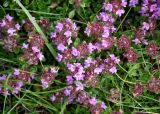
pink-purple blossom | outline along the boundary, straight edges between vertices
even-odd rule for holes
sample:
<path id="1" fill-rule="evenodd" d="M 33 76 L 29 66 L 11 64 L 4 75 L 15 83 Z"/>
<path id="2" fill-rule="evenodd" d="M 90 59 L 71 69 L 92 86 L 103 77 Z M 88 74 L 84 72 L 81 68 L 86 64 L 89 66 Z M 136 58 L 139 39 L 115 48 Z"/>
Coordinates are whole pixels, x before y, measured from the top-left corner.
<path id="1" fill-rule="evenodd" d="M 108 70 L 112 73 L 112 74 L 117 73 L 117 69 L 114 65 L 113 67 Z"/>
<path id="2" fill-rule="evenodd" d="M 39 53 L 40 51 L 37 46 L 33 46 L 32 49 L 33 52 L 35 53 Z"/>
<path id="3" fill-rule="evenodd" d="M 53 94 L 50 98 L 50 99 L 53 103 L 56 99 L 55 95 Z"/>
<path id="4" fill-rule="evenodd" d="M 71 31 L 67 30 L 68 31 L 64 32 L 64 35 L 68 38 L 69 36 L 70 38 L 72 34 Z"/>
<path id="5" fill-rule="evenodd" d="M 99 67 L 98 67 L 94 69 L 94 73 L 99 74 L 103 71 L 103 68 Z"/>
<path id="6" fill-rule="evenodd" d="M 23 43 L 22 46 L 23 49 L 28 49 L 29 44 Z"/>
<path id="7" fill-rule="evenodd" d="M 44 56 L 42 53 L 43 52 L 39 52 L 37 55 L 37 57 L 41 62 L 43 60 Z"/>
<path id="8" fill-rule="evenodd" d="M 141 43 L 141 41 L 137 38 L 133 40 L 132 40 L 136 45 Z"/>
<path id="9" fill-rule="evenodd" d="M 73 56 L 77 57 L 80 56 L 80 53 L 76 48 L 72 47 L 72 52 L 71 52 Z"/>
<path id="10" fill-rule="evenodd" d="M 76 82 L 76 91 L 80 91 L 84 89 L 84 85 L 80 82 Z"/>
<path id="11" fill-rule="evenodd" d="M 10 35 L 8 36 L 12 36 L 15 35 L 16 29 L 12 28 L 9 28 L 7 31 L 7 33 Z"/>
<path id="12" fill-rule="evenodd" d="M 9 14 L 4 17 L 10 22 L 13 20 L 13 16 L 12 18 Z"/>
<path id="13" fill-rule="evenodd" d="M 88 44 L 88 49 L 91 54 L 96 48 L 96 46 L 91 43 Z"/>
<path id="14" fill-rule="evenodd" d="M 51 39 L 55 38 L 57 36 L 56 32 L 51 32 Z"/>
<path id="15" fill-rule="evenodd" d="M 112 58 L 110 59 L 113 60 L 115 64 L 119 64 L 120 60 L 121 59 L 119 59 L 113 54 L 108 55 Z"/>
<path id="16" fill-rule="evenodd" d="M 114 5 L 107 3 L 109 4 L 105 3 L 103 5 L 103 9 L 106 11 L 112 12 L 113 6 Z"/>
<path id="17" fill-rule="evenodd" d="M 13 75 L 17 76 L 18 75 L 20 74 L 20 70 L 18 69 L 14 69 L 14 71 Z"/>
<path id="18" fill-rule="evenodd" d="M 74 78 L 73 80 L 72 76 L 68 75 L 66 78 L 67 84 L 73 84 Z"/>
<path id="19" fill-rule="evenodd" d="M 125 13 L 126 12 L 122 9 L 116 11 L 116 15 L 120 17 L 121 16 L 123 16 L 121 15 Z"/>
<path id="20" fill-rule="evenodd" d="M 107 107 L 105 103 L 103 101 L 101 104 L 101 108 L 106 109 Z"/>
<path id="21" fill-rule="evenodd" d="M 67 49 L 62 43 L 60 44 L 58 44 L 57 49 L 62 52 L 66 49 Z"/>
<path id="22" fill-rule="evenodd" d="M 90 99 L 89 102 L 91 105 L 95 106 L 97 103 L 97 101 L 95 97 L 94 97 Z"/>
<path id="23" fill-rule="evenodd" d="M 63 24 L 59 22 L 60 23 L 57 23 L 56 27 L 56 31 L 59 32 L 61 32 L 63 28 Z"/>
<path id="24" fill-rule="evenodd" d="M 148 23 L 147 22 L 143 22 L 143 28 L 142 26 L 143 30 L 149 30 L 150 27 Z"/>

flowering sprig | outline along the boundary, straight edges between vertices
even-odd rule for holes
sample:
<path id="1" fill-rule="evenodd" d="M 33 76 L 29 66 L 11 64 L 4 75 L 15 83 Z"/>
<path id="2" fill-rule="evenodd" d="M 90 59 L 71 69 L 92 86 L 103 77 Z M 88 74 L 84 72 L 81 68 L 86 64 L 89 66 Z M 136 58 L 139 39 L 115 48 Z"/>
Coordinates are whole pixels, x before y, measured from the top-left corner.
<path id="1" fill-rule="evenodd" d="M 41 79 L 42 87 L 46 89 L 47 88 L 48 88 L 50 84 L 54 81 L 57 71 L 58 73 L 58 68 L 54 67 L 51 67 L 51 68 L 44 71 L 41 75 Z"/>
<path id="2" fill-rule="evenodd" d="M 18 42 L 16 37 L 17 37 L 19 29 L 20 31 L 21 26 L 13 20 L 13 17 L 8 14 L 8 15 L 5 16 L 4 19 L 0 20 L 0 29 L 3 34 L 3 40 L 4 44 L 3 45 L 4 49 L 9 50 L 7 51 L 13 52 L 18 46 Z"/>

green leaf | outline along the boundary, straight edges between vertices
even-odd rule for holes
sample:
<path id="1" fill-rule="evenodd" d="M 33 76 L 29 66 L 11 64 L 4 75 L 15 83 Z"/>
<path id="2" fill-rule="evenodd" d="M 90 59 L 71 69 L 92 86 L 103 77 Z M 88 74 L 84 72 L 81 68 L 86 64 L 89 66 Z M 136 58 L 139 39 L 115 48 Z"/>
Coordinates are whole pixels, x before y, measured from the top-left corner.
<path id="1" fill-rule="evenodd" d="M 76 47 L 76 45 L 77 47 L 80 42 L 80 38 L 76 38 L 76 39 L 73 45 Z"/>
<path id="2" fill-rule="evenodd" d="M 69 0 L 69 4 L 74 4 L 74 0 Z"/>
<path id="3" fill-rule="evenodd" d="M 70 12 L 69 13 L 68 17 L 72 19 L 75 15 L 75 10 L 73 10 Z"/>
<path id="4" fill-rule="evenodd" d="M 3 4 L 4 7 L 8 7 L 9 6 L 9 2 L 10 1 L 6 0 Z"/>

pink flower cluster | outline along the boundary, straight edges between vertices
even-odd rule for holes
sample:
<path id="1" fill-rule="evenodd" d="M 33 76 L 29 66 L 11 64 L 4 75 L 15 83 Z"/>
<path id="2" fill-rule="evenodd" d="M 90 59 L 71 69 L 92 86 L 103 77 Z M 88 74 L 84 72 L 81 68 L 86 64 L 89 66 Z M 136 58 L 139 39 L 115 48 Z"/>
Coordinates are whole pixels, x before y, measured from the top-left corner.
<path id="1" fill-rule="evenodd" d="M 3 45 L 4 49 L 5 49 L 11 52 L 15 50 L 16 49 L 18 44 L 17 43 L 17 34 L 21 27 L 18 23 L 14 23 L 16 22 L 12 19 L 14 18 L 9 15 L 7 15 L 3 18 L 5 19 L 0 20 L 0 30 L 2 35 L 1 36 L 2 39 L 4 43 Z"/>
<path id="2" fill-rule="evenodd" d="M 63 92 L 65 92 L 66 97 L 67 95 L 68 100 L 68 104 L 72 103 L 74 99 L 75 99 L 74 103 L 75 102 L 79 103 L 90 109 L 90 112 L 94 114 L 95 112 L 102 113 L 103 110 L 107 108 L 107 107 L 104 102 L 100 101 L 98 101 L 95 97 L 91 97 L 87 92 L 83 91 L 79 91 L 77 92 L 74 87 L 70 86 L 66 89 L 66 90 L 58 92 L 52 95 L 50 98 L 52 102 L 63 102 L 64 100 L 64 96 Z"/>
<path id="3" fill-rule="evenodd" d="M 58 72 L 58 69 L 54 67 L 51 68 L 47 70 L 42 73 L 41 78 L 42 87 L 44 88 L 48 88 L 50 83 L 52 83 L 54 81 L 56 73 Z"/>
<path id="4" fill-rule="evenodd" d="M 0 27 L 4 29 L 2 30 L 6 30 L 4 31 L 7 32 L 8 36 L 12 36 L 16 35 L 19 30 L 20 30 L 21 26 L 17 23 L 14 22 L 13 17 L 9 16 L 11 15 L 6 15 L 5 18 L 0 21 Z"/>
<path id="5" fill-rule="evenodd" d="M 59 47 L 59 50 L 62 51 L 64 50 L 65 46 L 67 46 L 71 44 L 72 42 L 71 36 L 72 37 L 77 37 L 78 27 L 76 25 L 71 19 L 67 18 L 57 23 L 56 27 L 55 32 L 52 32 L 51 34 L 51 38 L 57 47 Z"/>
<path id="6" fill-rule="evenodd" d="M 22 47 L 24 50 L 24 54 L 22 56 L 23 59 L 27 60 L 29 64 L 38 64 L 38 62 L 43 60 L 44 59 L 44 55 L 42 54 L 41 49 L 43 49 L 44 45 L 44 41 L 41 36 L 40 34 L 36 33 L 30 33 L 28 41 L 28 44 L 24 43 L 23 43 Z"/>
<path id="7" fill-rule="evenodd" d="M 38 62 L 43 60 L 44 59 L 44 55 L 42 53 L 38 48 L 37 46 L 34 46 L 30 48 L 28 48 L 27 44 L 23 44 L 23 47 L 27 47 L 25 48 L 24 49 L 24 53 L 22 57 L 24 59 L 28 61 L 28 64 L 31 64 L 29 65 L 34 64 L 38 64 Z"/>
<path id="8" fill-rule="evenodd" d="M 24 85 L 26 83 L 27 83 L 31 82 L 34 78 L 34 74 L 29 73 L 28 71 L 24 71 L 23 69 L 23 71 L 19 69 L 14 69 L 14 71 L 12 75 L 8 80 L 8 82 L 5 88 L 4 84 L 5 86 L 5 81 L 3 81 L 7 79 L 7 75 L 4 75 L 0 76 L 0 93 L 2 93 L 4 95 L 10 95 L 11 93 L 14 94 L 19 94 L 19 93 Z"/>
<path id="9" fill-rule="evenodd" d="M 145 45 L 148 45 L 148 43 L 147 39 L 145 39 L 150 33 L 151 35 L 153 30 L 154 31 L 156 27 L 156 20 L 152 19 L 148 19 L 148 21 L 144 22 L 143 23 L 135 32 L 135 39 L 131 41 L 133 41 L 137 46 L 137 44 L 141 44 L 141 43 Z"/>
<path id="10" fill-rule="evenodd" d="M 125 0 L 120 1 L 116 0 L 113 0 L 109 3 L 104 3 L 103 8 L 105 11 L 112 12 L 118 16 L 120 16 L 118 17 L 123 16 L 121 15 L 125 13 L 125 10 L 123 8 L 127 6 L 127 1 Z"/>
<path id="11" fill-rule="evenodd" d="M 141 16 L 146 16 L 153 19 L 158 19 L 160 16 L 160 6 L 159 8 L 160 5 L 158 1 L 159 0 L 143 0 L 143 1 L 140 13 L 143 15 Z"/>

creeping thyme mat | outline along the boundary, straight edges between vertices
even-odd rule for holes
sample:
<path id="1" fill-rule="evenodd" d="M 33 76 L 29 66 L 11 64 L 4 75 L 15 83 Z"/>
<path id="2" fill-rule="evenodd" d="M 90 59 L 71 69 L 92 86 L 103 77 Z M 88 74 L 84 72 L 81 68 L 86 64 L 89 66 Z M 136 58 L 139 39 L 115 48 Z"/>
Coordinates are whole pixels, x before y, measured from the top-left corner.
<path id="1" fill-rule="evenodd" d="M 22 0 L 2 0 L 0 4 L 0 113 L 3 114 L 160 114 L 160 58 L 159 54 L 160 36 L 160 0 L 100 0 L 98 1 L 90 0 Z"/>

